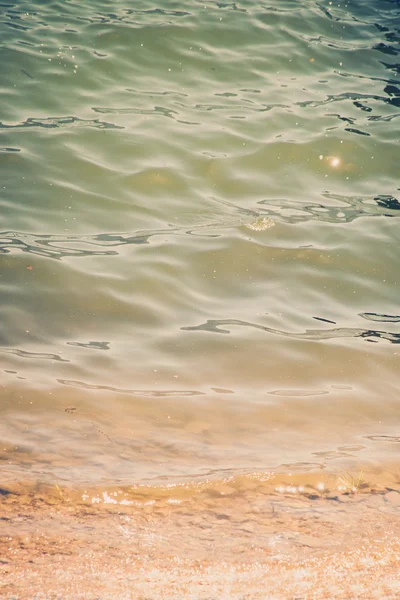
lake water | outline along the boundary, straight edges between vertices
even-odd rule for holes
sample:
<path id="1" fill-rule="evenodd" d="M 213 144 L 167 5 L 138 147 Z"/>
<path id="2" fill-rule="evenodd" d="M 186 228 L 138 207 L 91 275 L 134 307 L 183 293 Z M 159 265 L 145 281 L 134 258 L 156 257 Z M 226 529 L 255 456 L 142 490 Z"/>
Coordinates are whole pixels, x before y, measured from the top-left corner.
<path id="1" fill-rule="evenodd" d="M 397 471 L 400 445 L 400 307 L 399 303 L 400 131 L 400 9 L 398 0 L 223 2 L 192 0 L 188 2 L 104 1 L 5 2 L 0 5 L 1 62 L 0 131 L 0 233 L 1 388 L 0 455 L 3 482 L 29 481 L 84 486 L 190 483 L 299 472 L 303 477 L 353 470 Z"/>

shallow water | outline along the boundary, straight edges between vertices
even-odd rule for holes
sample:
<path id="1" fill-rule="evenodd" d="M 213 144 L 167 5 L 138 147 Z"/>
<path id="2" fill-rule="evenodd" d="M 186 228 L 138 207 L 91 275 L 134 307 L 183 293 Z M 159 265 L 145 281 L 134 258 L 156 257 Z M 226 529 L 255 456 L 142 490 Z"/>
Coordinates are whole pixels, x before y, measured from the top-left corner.
<path id="1" fill-rule="evenodd" d="M 343 2 L 281 0 L 268 4 L 216 2 L 163 2 L 159 8 L 143 0 L 133 8 L 121 2 L 6 2 L 0 8 L 2 49 L 0 118 L 1 228 L 0 241 L 1 381 L 0 455 L 3 479 L 110 485 L 177 483 L 234 477 L 255 472 L 356 471 L 370 464 L 378 475 L 384 464 L 397 464 L 400 438 L 398 401 L 400 322 L 398 271 L 399 218 L 400 14 L 398 1 Z"/>

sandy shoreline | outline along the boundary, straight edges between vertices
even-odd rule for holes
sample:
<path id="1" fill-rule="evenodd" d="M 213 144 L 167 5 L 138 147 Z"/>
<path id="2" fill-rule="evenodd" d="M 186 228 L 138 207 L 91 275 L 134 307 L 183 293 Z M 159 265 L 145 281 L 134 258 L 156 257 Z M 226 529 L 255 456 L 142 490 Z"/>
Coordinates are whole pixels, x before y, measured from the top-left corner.
<path id="1" fill-rule="evenodd" d="M 332 495 L 277 493 L 256 488 L 240 494 L 221 489 L 173 502 L 169 499 L 126 505 L 74 502 L 58 487 L 59 497 L 39 491 L 22 494 L 5 487 L 0 498 L 0 599 L 109 599 L 121 598 L 144 599 L 242 600 L 246 599 L 399 598 L 400 591 L 400 492 L 390 488 Z"/>

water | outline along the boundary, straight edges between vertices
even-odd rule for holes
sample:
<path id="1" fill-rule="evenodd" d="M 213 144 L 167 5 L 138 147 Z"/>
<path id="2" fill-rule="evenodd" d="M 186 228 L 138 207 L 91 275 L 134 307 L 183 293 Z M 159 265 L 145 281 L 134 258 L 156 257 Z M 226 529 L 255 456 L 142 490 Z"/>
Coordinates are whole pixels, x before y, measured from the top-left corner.
<path id="1" fill-rule="evenodd" d="M 0 454 L 3 481 L 42 481 L 68 486 L 183 484 L 260 474 L 298 472 L 304 474 L 373 467 L 377 473 L 397 470 L 399 441 L 399 227 L 400 10 L 398 0 L 331 2 L 281 0 L 269 4 L 249 2 L 134 3 L 66 0 L 61 2 L 5 2 L 0 6 L 1 34 L 0 166 L 1 382 Z"/>

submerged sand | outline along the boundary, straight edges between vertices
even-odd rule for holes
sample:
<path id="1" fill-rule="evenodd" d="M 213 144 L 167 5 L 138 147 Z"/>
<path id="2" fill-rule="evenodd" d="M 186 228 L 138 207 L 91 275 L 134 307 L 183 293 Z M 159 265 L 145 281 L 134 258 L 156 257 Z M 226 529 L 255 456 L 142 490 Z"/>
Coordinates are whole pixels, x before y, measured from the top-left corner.
<path id="1" fill-rule="evenodd" d="M 276 487 L 258 478 L 216 482 L 196 490 L 169 488 L 152 497 L 148 490 L 74 490 L 51 486 L 8 485 L 1 488 L 0 527 L 0 598 L 5 599 L 147 599 L 235 600 L 254 599 L 311 599 L 400 598 L 400 494 L 396 485 L 374 488 L 365 484 L 354 490 L 323 488 L 321 484 L 298 485 L 298 477 L 288 483 L 282 478 Z"/>

